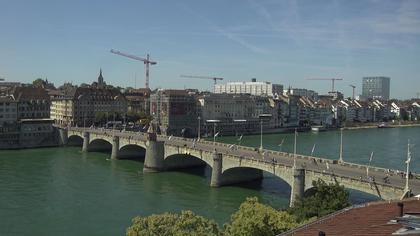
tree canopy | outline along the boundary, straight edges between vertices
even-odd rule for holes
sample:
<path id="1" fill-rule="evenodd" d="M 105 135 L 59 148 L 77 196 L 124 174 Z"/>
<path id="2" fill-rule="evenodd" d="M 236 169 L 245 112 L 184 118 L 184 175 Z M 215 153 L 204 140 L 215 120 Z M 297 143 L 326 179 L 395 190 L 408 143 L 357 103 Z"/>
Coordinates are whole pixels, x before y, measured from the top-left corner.
<path id="1" fill-rule="evenodd" d="M 289 212 L 296 216 L 300 222 L 315 217 L 321 217 L 339 210 L 344 208 L 350 206 L 349 197 L 349 192 L 345 190 L 345 188 L 337 183 L 331 184 L 326 184 L 323 180 L 319 179 L 319 180 L 313 182 L 314 190 L 312 195 L 306 196 L 304 197 L 303 201 L 296 202 L 295 206 L 289 209 Z"/>
<path id="2" fill-rule="evenodd" d="M 297 226 L 296 220 L 294 216 L 285 211 L 278 211 L 270 206 L 259 203 L 256 197 L 247 198 L 245 202 L 241 204 L 239 210 L 232 215 L 229 223 L 225 225 L 225 235 L 251 236 L 276 235 L 291 229 Z"/>
<path id="3" fill-rule="evenodd" d="M 188 236 L 193 235 L 214 236 L 221 235 L 221 232 L 216 223 L 201 216 L 196 215 L 190 211 L 182 211 L 181 214 L 165 213 L 158 215 L 155 214 L 147 217 L 138 217 L 134 218 L 131 226 L 127 230 L 127 236 L 138 236 L 142 235 L 157 236 Z"/>

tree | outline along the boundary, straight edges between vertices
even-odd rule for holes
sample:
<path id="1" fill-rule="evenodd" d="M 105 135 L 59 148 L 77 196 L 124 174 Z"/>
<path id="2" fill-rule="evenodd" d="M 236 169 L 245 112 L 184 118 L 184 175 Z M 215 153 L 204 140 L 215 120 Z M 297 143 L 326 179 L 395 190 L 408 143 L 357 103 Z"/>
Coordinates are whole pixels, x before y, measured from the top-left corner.
<path id="1" fill-rule="evenodd" d="M 133 219 L 132 224 L 127 230 L 126 233 L 127 236 L 138 236 L 142 235 L 157 236 L 170 236 L 174 235 L 179 236 L 200 235 L 216 236 L 221 234 L 220 230 L 215 222 L 207 219 L 201 216 L 196 215 L 190 211 L 182 211 L 181 214 L 165 213 L 158 215 L 155 214 L 150 216 L 144 217 L 137 217 Z"/>
<path id="2" fill-rule="evenodd" d="M 37 88 L 41 88 L 45 86 L 45 82 L 42 78 L 38 78 L 32 82 L 33 86 Z"/>
<path id="3" fill-rule="evenodd" d="M 232 215 L 230 223 L 225 225 L 225 235 L 242 235 L 246 236 L 271 235 L 275 235 L 291 229 L 298 225 L 294 216 L 285 211 L 279 211 L 269 206 L 259 203 L 257 197 L 247 198 L 245 202 L 241 204 L 239 210 Z"/>
<path id="4" fill-rule="evenodd" d="M 299 201 L 294 204 L 296 205 L 289 209 L 289 212 L 296 216 L 300 222 L 307 220 L 314 217 L 321 217 L 339 210 L 344 208 L 350 206 L 349 197 L 349 192 L 345 190 L 344 186 L 341 186 L 337 183 L 331 184 L 327 184 L 322 180 L 320 179 L 316 181 L 313 181 L 313 193 L 308 196 L 304 197 L 303 201 Z"/>

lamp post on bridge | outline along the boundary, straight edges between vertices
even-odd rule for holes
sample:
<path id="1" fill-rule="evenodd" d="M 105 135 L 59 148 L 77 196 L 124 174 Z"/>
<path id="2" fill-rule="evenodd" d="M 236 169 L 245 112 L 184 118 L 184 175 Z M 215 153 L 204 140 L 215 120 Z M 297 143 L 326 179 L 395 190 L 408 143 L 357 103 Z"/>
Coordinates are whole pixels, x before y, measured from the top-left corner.
<path id="1" fill-rule="evenodd" d="M 235 119 L 232 121 L 236 124 L 234 126 L 235 130 L 235 137 L 237 137 L 237 126 L 238 126 L 237 124 L 239 124 L 247 122 L 247 120 L 245 119 Z M 241 132 L 241 136 L 242 138 L 242 134 Z"/>
<path id="2" fill-rule="evenodd" d="M 272 115 L 270 114 L 261 114 L 259 115 L 260 121 L 260 150 L 262 153 L 263 149 L 263 122 L 264 120 L 268 120 L 271 119 Z"/>
<path id="3" fill-rule="evenodd" d="M 410 142 L 410 141 L 411 140 L 408 140 L 407 151 L 407 159 L 405 163 L 407 164 L 406 173 L 406 180 L 404 192 L 406 193 L 410 191 L 409 186 L 409 167 L 411 160 Z"/>
<path id="4" fill-rule="evenodd" d="M 296 169 L 296 162 L 297 146 L 297 128 L 295 128 L 294 137 L 294 148 L 293 163 L 293 168 Z"/>
<path id="5" fill-rule="evenodd" d="M 344 163 L 343 158 L 343 128 L 341 128 L 340 131 L 340 150 L 339 159 L 339 163 Z"/>
<path id="6" fill-rule="evenodd" d="M 197 119 L 198 119 L 198 131 L 197 134 L 198 132 L 197 137 L 197 141 L 200 141 L 201 135 L 201 118 L 199 115 Z"/>
<path id="7" fill-rule="evenodd" d="M 213 141 L 214 149 L 217 149 L 215 148 L 216 146 L 216 135 L 219 133 L 216 133 L 216 126 L 218 122 L 219 124 L 220 120 L 206 120 L 207 123 L 213 123 Z"/>

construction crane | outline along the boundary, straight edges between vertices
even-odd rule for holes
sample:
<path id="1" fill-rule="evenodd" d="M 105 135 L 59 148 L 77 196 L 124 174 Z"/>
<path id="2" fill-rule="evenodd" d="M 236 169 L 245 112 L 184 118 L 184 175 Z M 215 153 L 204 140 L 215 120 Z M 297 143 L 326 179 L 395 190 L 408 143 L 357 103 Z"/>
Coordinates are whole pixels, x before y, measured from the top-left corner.
<path id="1" fill-rule="evenodd" d="M 204 79 L 210 79 L 214 81 L 214 90 L 215 88 L 216 83 L 217 85 L 217 80 L 223 80 L 223 78 L 217 77 L 201 76 L 185 75 L 180 75 L 180 77 L 185 78 L 189 78 Z"/>
<path id="2" fill-rule="evenodd" d="M 344 79 L 334 78 L 310 78 L 306 80 L 328 80 L 332 81 L 332 90 L 330 91 L 334 92 L 335 91 L 334 87 L 335 89 L 335 81 L 339 81 Z"/>
<path id="3" fill-rule="evenodd" d="M 143 61 L 144 65 L 145 63 L 146 71 L 146 78 L 145 87 L 148 88 L 149 88 L 149 65 L 155 65 L 158 63 L 150 60 L 150 57 L 148 53 L 146 59 L 136 56 L 128 54 L 115 50 L 111 49 L 110 52 L 114 54 L 115 54 L 129 58 L 139 61 Z"/>
<path id="4" fill-rule="evenodd" d="M 351 84 L 348 86 L 352 87 L 353 92 L 352 93 L 352 98 L 354 101 L 355 97 L 355 89 L 357 87 Z"/>

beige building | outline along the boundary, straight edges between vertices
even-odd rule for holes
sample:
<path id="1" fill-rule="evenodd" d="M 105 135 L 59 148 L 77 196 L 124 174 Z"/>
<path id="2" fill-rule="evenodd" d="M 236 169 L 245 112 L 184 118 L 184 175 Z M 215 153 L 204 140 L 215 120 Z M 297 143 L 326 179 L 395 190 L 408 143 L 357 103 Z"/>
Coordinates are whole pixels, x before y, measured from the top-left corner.
<path id="1" fill-rule="evenodd" d="M 61 96 L 53 99 L 51 107 L 51 117 L 55 122 L 57 124 L 65 126 L 69 125 L 76 126 L 89 126 L 96 122 L 98 117 L 103 114 L 113 115 L 114 114 L 125 114 L 127 111 L 127 102 L 123 95 L 117 89 L 93 88 L 87 88 L 75 87 L 63 91 Z"/>

